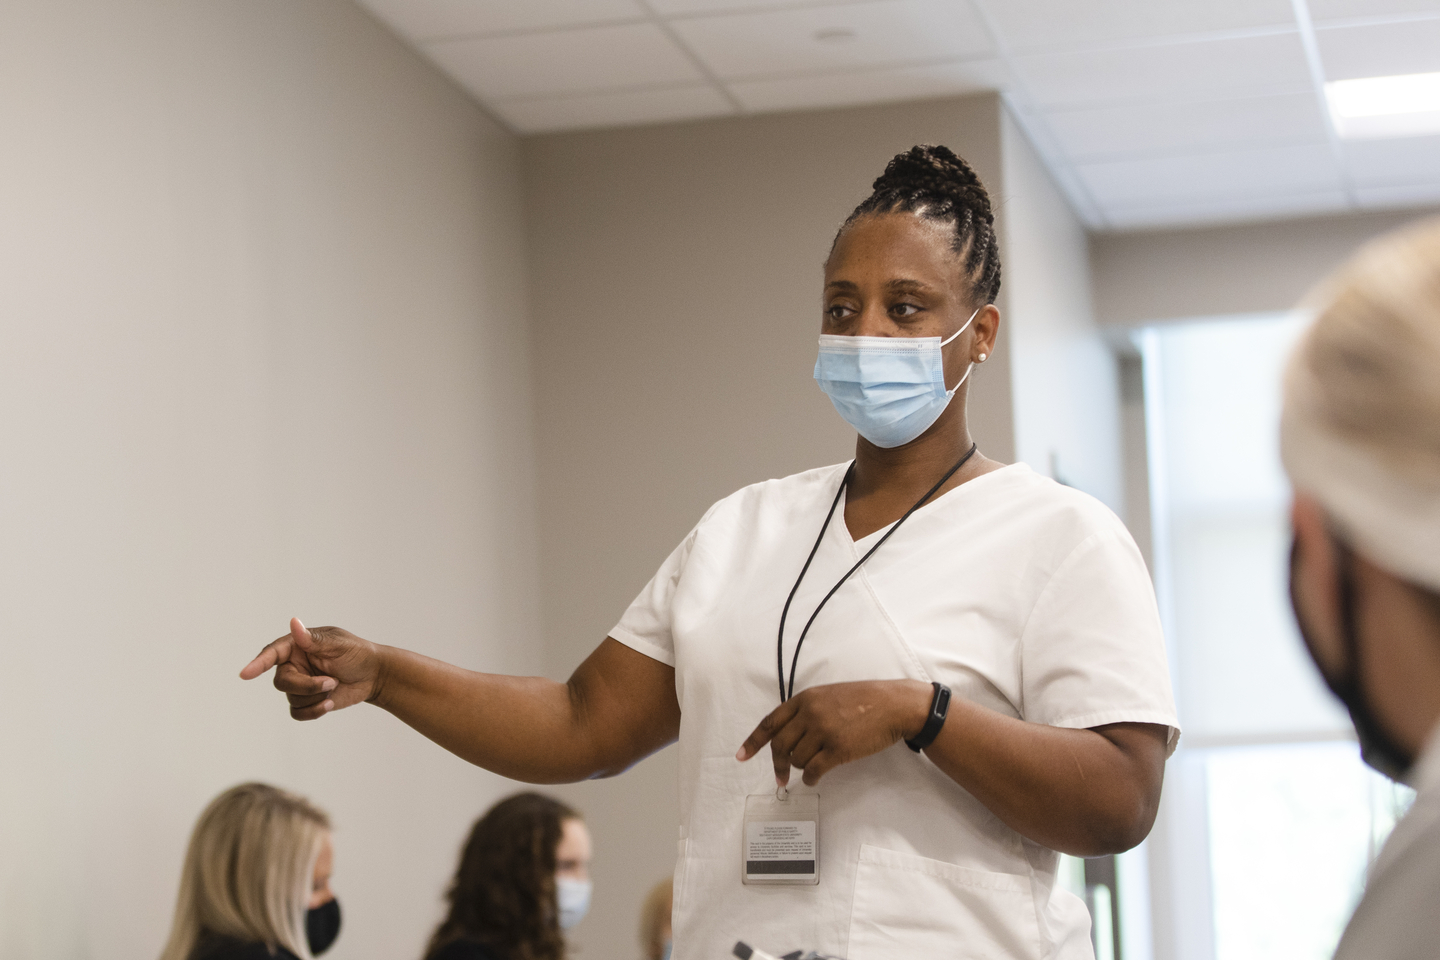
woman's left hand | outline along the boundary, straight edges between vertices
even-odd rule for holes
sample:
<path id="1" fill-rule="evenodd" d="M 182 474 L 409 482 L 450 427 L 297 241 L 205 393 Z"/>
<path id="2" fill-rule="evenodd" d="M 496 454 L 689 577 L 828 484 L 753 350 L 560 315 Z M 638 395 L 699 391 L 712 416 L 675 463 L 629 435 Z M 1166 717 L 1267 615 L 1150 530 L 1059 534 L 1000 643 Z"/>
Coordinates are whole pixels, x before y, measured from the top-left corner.
<path id="1" fill-rule="evenodd" d="M 917 735 L 926 722 L 933 693 L 932 684 L 912 680 L 841 682 L 809 688 L 790 698 L 762 720 L 737 753 L 737 760 L 747 761 L 769 742 L 778 785 L 787 786 L 792 766 L 803 770 L 803 783 L 813 786 L 832 768 L 875 754 L 902 739 Z"/>

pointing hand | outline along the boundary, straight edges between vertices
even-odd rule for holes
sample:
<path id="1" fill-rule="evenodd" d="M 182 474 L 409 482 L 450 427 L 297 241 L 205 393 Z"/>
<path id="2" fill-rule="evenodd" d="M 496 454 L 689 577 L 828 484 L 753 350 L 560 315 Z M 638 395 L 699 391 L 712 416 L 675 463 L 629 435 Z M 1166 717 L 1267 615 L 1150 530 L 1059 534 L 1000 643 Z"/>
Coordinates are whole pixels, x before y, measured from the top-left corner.
<path id="1" fill-rule="evenodd" d="M 378 646 L 337 627 L 306 628 L 297 617 L 290 621 L 291 632 L 267 645 L 240 673 L 241 679 L 251 680 L 276 667 L 274 686 L 288 696 L 292 718 L 299 720 L 316 719 L 333 710 L 371 699 L 380 688 L 381 658 Z"/>

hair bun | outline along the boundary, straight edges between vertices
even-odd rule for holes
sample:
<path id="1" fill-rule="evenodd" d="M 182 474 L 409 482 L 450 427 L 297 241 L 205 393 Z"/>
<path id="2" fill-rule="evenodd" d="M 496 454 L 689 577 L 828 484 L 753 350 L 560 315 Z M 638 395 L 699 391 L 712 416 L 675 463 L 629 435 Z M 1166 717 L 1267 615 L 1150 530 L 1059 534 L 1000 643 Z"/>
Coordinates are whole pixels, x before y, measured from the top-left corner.
<path id="1" fill-rule="evenodd" d="M 850 224 L 865 216 L 901 212 L 910 212 L 930 220 L 951 223 L 954 229 L 953 250 L 964 257 L 964 269 L 981 303 L 993 303 L 998 294 L 1002 277 L 999 248 L 989 196 L 973 168 L 950 149 L 941 145 L 917 145 L 891 159 L 882 174 L 874 181 L 872 195 L 855 208 L 837 234 L 837 240 Z"/>
<path id="2" fill-rule="evenodd" d="M 988 197 L 972 167 L 949 148 L 942 145 L 917 145 L 891 159 L 885 170 L 871 185 L 875 193 L 916 194 L 930 194 L 950 198 L 956 207 L 966 207 L 988 224 L 993 224 L 993 214 Z"/>

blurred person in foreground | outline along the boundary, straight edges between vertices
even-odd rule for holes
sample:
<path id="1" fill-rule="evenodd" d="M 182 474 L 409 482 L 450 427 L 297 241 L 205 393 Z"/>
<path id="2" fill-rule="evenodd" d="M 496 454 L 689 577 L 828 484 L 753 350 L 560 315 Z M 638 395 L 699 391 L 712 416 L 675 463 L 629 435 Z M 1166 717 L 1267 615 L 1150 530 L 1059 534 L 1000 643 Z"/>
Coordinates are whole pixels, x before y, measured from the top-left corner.
<path id="1" fill-rule="evenodd" d="M 1326 683 L 1349 710 L 1367 764 L 1419 791 L 1412 808 L 1395 829 L 1372 868 L 1366 890 L 1337 948 L 1337 960 L 1407 960 L 1440 956 L 1440 642 L 1440 219 L 1431 219 L 1370 243 L 1320 289 L 1318 317 L 1301 339 L 1286 373 L 1281 443 L 1284 464 L 1294 486 L 1291 591 L 1300 631 Z"/>
<path id="2" fill-rule="evenodd" d="M 670 960 L 673 942 L 672 936 L 673 879 L 668 877 L 651 888 L 642 905 L 640 927 L 640 938 L 644 951 L 645 960 Z"/>
<path id="3" fill-rule="evenodd" d="M 465 844 L 457 870 L 447 895 L 450 904 L 447 916 L 433 934 L 426 951 L 426 960 L 563 960 L 566 950 L 563 932 L 575 926 L 588 911 L 592 888 L 589 872 L 592 848 L 589 833 L 579 813 L 558 800 L 528 791 L 498 802 L 475 823 Z"/>
<path id="4" fill-rule="evenodd" d="M 339 934 L 340 906 L 329 886 L 334 855 L 328 815 L 298 796 L 262 783 L 247 783 L 229 789 L 213 800 L 198 819 L 187 848 L 171 933 L 159 960 L 310 960 L 327 950 Z"/>

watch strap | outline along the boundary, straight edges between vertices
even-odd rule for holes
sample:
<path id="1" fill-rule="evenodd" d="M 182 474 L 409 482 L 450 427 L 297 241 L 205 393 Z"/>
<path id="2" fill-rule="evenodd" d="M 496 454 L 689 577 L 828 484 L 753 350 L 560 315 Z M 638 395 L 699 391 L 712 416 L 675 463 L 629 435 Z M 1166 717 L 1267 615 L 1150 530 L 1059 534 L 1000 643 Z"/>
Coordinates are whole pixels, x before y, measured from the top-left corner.
<path id="1" fill-rule="evenodd" d="M 931 682 L 934 690 L 928 717 L 920 732 L 913 738 L 905 740 L 906 745 L 913 751 L 917 753 L 931 745 L 938 736 L 944 724 L 947 715 L 951 692 L 950 688 L 938 682 Z"/>

